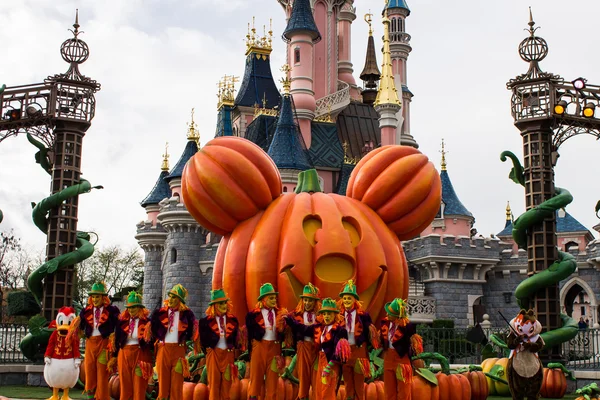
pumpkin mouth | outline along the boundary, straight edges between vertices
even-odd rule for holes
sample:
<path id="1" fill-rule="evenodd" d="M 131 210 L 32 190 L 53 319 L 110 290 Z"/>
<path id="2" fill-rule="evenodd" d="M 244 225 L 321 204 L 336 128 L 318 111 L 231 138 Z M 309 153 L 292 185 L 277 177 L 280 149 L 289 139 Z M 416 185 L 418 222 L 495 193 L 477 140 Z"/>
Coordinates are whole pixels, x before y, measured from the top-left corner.
<path id="1" fill-rule="evenodd" d="M 354 263 L 347 258 L 339 255 L 327 255 L 329 256 L 322 257 L 315 263 L 315 273 L 318 278 L 325 282 L 342 283 L 352 278 L 355 274 L 355 270 Z"/>

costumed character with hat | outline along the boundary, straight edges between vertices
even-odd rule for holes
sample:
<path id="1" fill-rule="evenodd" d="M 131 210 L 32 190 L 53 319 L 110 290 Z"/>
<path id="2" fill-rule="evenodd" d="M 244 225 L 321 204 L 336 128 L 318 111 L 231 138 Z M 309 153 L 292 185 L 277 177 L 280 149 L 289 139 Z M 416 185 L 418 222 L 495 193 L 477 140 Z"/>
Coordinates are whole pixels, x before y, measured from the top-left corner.
<path id="1" fill-rule="evenodd" d="M 111 305 L 106 286 L 104 282 L 94 283 L 89 294 L 88 305 L 82 310 L 72 326 L 69 335 L 74 336 L 77 329 L 82 330 L 85 337 L 84 369 L 86 378 L 84 394 L 88 399 L 103 400 L 109 400 L 109 370 L 108 365 L 113 353 L 114 334 L 120 312 L 116 306 Z"/>
<path id="2" fill-rule="evenodd" d="M 342 291 L 339 293 L 340 301 L 340 311 L 346 322 L 346 329 L 348 333 L 348 341 L 351 347 L 351 355 L 347 363 L 342 366 L 342 373 L 346 390 L 346 398 L 351 399 L 364 400 L 364 384 L 365 378 L 370 378 L 370 369 L 367 346 L 378 347 L 379 335 L 372 323 L 370 315 L 362 309 L 354 280 L 350 280 L 344 284 Z"/>
<path id="3" fill-rule="evenodd" d="M 513 400 L 532 399 L 538 399 L 543 382 L 543 367 L 537 353 L 543 349 L 544 345 L 544 341 L 540 334 L 542 330 L 542 326 L 532 309 L 525 311 L 523 308 L 518 315 L 510 321 L 511 330 L 507 338 L 507 346 L 511 350 L 507 367 L 507 377 L 509 387 Z"/>
<path id="4" fill-rule="evenodd" d="M 248 353 L 251 361 L 250 368 L 250 379 L 248 394 L 250 400 L 254 400 L 261 396 L 262 388 L 266 385 L 264 399 L 273 400 L 277 399 L 277 391 L 279 374 L 284 368 L 284 360 L 282 356 L 282 343 L 285 338 L 285 330 L 287 325 L 284 319 L 287 310 L 278 308 L 277 304 L 278 294 L 271 283 L 265 283 L 260 288 L 258 302 L 254 309 L 246 315 L 246 326 L 248 337 Z"/>
<path id="5" fill-rule="evenodd" d="M 235 364 L 235 357 L 234 350 L 238 347 L 239 321 L 231 312 L 231 301 L 223 289 L 211 290 L 211 299 L 204 318 L 199 319 L 199 326 L 200 342 L 206 356 L 206 364 L 209 392 L 209 400 L 229 400 L 231 387 L 234 380 L 238 379 L 238 372 Z"/>
<path id="6" fill-rule="evenodd" d="M 319 293 L 319 289 L 309 282 L 304 288 L 296 309 L 289 314 L 289 318 L 286 319 L 291 327 L 296 343 L 297 370 L 298 372 L 299 386 L 298 399 L 303 400 L 308 399 L 310 387 L 314 386 L 316 374 L 313 369 L 317 356 L 317 349 L 312 335 L 305 334 L 305 328 L 317 323 L 317 314 L 321 305 Z"/>
<path id="7" fill-rule="evenodd" d="M 77 317 L 74 308 L 70 307 L 61 307 L 58 311 L 56 318 L 49 326 L 50 329 L 55 328 L 50 337 L 44 357 L 45 364 L 44 369 L 44 378 L 49 387 L 53 388 L 53 395 L 47 400 L 59 400 L 58 391 L 63 388 L 63 395 L 61 400 L 70 400 L 68 395 L 69 389 L 75 386 L 79 377 L 79 371 L 81 363 L 79 345 L 79 339 L 77 335 L 68 337 L 69 330 L 73 322 Z"/>
<path id="8" fill-rule="evenodd" d="M 406 302 L 400 297 L 385 305 L 385 310 L 388 316 L 381 321 L 381 341 L 383 345 L 384 353 L 384 386 L 385 398 L 389 400 L 411 400 L 411 383 L 413 374 L 411 362 L 411 357 L 415 356 L 423 352 L 422 337 L 416 333 L 416 325 L 409 321 Z"/>
<path id="9" fill-rule="evenodd" d="M 145 396 L 149 378 L 152 376 L 153 370 L 152 350 L 154 343 L 152 336 L 148 310 L 143 305 L 141 295 L 133 291 L 128 294 L 126 302 L 126 310 L 120 315 L 115 334 L 115 349 L 112 361 L 118 358 L 118 368 L 120 383 L 120 399 L 127 400 L 145 400 Z"/>
<path id="10" fill-rule="evenodd" d="M 317 324 L 307 327 L 307 331 L 311 332 L 317 345 L 318 357 L 318 363 L 317 378 L 313 389 L 316 393 L 315 400 L 332 400 L 336 399 L 336 394 L 341 373 L 341 363 L 345 362 L 349 359 L 351 351 L 344 319 L 341 315 L 336 303 L 333 299 L 327 298 L 323 300 L 321 308 L 319 310 L 319 319 Z"/>
<path id="11" fill-rule="evenodd" d="M 156 367 L 159 383 L 159 391 L 157 400 L 183 400 L 183 386 L 184 378 L 190 376 L 189 367 L 186 357 L 186 341 L 191 340 L 196 340 L 198 333 L 196 321 L 194 314 L 185 304 L 188 292 L 181 284 L 177 284 L 169 291 L 163 307 L 153 312 L 151 319 L 151 328 L 153 336 L 158 340 L 156 347 Z"/>

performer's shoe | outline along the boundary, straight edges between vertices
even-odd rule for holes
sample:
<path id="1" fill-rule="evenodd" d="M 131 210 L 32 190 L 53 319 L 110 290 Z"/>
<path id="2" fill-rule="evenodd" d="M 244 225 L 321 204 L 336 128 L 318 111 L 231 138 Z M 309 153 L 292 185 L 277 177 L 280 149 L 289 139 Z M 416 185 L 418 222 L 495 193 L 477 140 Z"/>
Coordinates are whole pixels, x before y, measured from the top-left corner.
<path id="1" fill-rule="evenodd" d="M 63 394 L 60 400 L 73 400 L 68 396 L 69 390 L 69 388 L 65 388 L 64 390 L 63 388 Z"/>
<path id="2" fill-rule="evenodd" d="M 59 396 L 58 395 L 59 389 L 57 388 L 53 388 L 53 395 L 49 398 L 45 400 L 59 400 Z"/>

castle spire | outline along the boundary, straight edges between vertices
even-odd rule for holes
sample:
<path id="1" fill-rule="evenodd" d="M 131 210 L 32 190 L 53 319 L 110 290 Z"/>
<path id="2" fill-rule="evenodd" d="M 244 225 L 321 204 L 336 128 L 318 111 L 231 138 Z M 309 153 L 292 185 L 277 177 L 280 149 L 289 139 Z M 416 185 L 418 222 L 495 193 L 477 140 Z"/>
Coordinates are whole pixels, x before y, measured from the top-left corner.
<path id="1" fill-rule="evenodd" d="M 321 40 L 321 35 L 316 25 L 310 4 L 310 0 L 295 0 L 292 9 L 286 28 L 282 35 L 284 41 L 289 42 L 292 40 L 293 36 L 300 33 L 303 34 L 307 34 L 315 44 Z"/>
<path id="2" fill-rule="evenodd" d="M 372 27 L 372 18 L 373 14 L 367 13 L 364 18 L 369 26 L 369 34 L 368 41 L 365 64 L 364 68 L 360 75 L 360 79 L 364 81 L 365 88 L 362 93 L 363 97 L 363 102 L 367 104 L 373 104 L 377 95 L 377 81 L 380 81 L 381 74 L 378 68 Z"/>
<path id="3" fill-rule="evenodd" d="M 441 158 L 441 170 L 443 171 L 447 171 L 447 167 L 445 155 L 446 155 L 444 139 L 442 139 L 441 150 L 442 157 Z"/>
<path id="4" fill-rule="evenodd" d="M 169 169 L 169 163 L 168 158 L 169 160 L 168 147 L 168 142 L 166 142 L 165 147 L 165 153 L 163 154 L 163 158 L 161 167 L 161 171 L 168 171 Z"/>
<path id="5" fill-rule="evenodd" d="M 505 228 L 513 223 L 513 216 L 509 201 L 507 201 L 506 212 L 506 219 Z"/>
<path id="6" fill-rule="evenodd" d="M 387 9 L 384 13 L 383 22 L 384 27 L 383 46 L 383 60 L 381 78 L 379 89 L 374 105 L 376 106 L 384 104 L 392 104 L 400 107 L 401 103 L 399 99 L 397 90 L 395 86 L 393 69 L 391 57 L 389 27 L 390 29 L 390 20 L 387 15 Z"/>
<path id="7" fill-rule="evenodd" d="M 200 134 L 197 128 L 197 125 L 194 120 L 194 114 L 195 110 L 196 109 L 192 108 L 191 113 L 191 122 L 187 124 L 188 126 L 187 135 L 187 139 L 190 141 L 194 141 L 198 143 L 199 143 L 200 138 Z"/>

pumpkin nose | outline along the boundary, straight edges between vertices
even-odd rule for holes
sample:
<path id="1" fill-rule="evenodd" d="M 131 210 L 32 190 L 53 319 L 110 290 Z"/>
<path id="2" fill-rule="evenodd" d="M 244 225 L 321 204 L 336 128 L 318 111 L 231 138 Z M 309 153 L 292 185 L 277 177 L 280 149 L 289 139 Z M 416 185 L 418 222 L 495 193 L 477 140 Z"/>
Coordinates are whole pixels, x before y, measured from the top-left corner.
<path id="1" fill-rule="evenodd" d="M 315 267 L 315 273 L 319 279 L 327 282 L 338 283 L 342 283 L 354 277 L 355 273 L 354 263 L 343 257 L 337 256 L 326 256 L 317 260 Z"/>
<path id="2" fill-rule="evenodd" d="M 321 280 L 329 282 L 342 283 L 355 276 L 355 251 L 351 241 L 349 233 L 344 228 L 340 220 L 340 224 L 332 224 L 328 228 L 324 227 L 316 232 L 315 237 L 316 242 L 314 251 L 315 257 L 315 273 Z"/>

